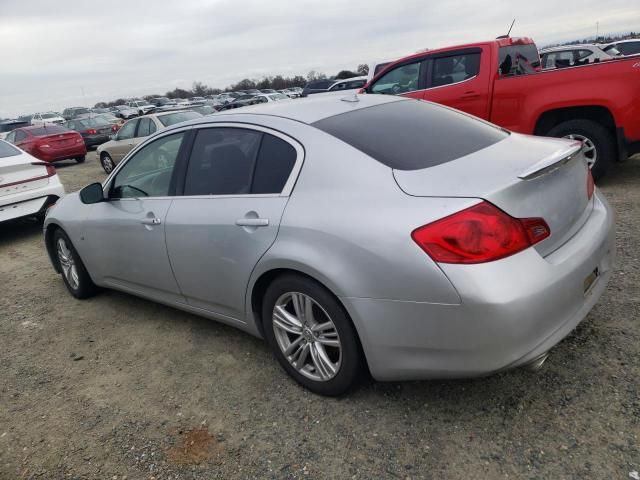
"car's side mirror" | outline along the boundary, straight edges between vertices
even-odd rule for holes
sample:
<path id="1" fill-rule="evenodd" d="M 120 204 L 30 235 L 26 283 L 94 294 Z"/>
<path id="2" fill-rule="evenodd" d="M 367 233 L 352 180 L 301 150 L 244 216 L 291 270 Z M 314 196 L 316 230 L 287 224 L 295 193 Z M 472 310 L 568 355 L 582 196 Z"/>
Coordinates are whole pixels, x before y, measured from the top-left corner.
<path id="1" fill-rule="evenodd" d="M 93 183 L 83 188 L 80 192 L 80 197 L 81 201 L 85 204 L 93 204 L 98 203 L 104 201 L 104 195 L 103 188 L 102 184 L 98 183 Z"/>

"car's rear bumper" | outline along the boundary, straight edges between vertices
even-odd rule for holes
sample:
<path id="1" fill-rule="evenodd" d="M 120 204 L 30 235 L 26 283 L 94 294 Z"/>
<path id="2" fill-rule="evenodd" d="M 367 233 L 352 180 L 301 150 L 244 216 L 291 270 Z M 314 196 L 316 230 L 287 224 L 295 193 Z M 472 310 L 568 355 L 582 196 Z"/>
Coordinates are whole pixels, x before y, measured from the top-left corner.
<path id="1" fill-rule="evenodd" d="M 30 153 L 40 160 L 48 162 L 54 162 L 79 157 L 85 155 L 87 152 L 84 142 L 67 147 L 54 150 L 50 152 L 44 152 L 40 150 Z"/>
<path id="2" fill-rule="evenodd" d="M 96 135 L 88 135 L 83 137 L 85 145 L 87 148 L 103 144 L 110 140 L 110 136 L 106 134 L 98 134 Z"/>
<path id="3" fill-rule="evenodd" d="M 544 258 L 532 248 L 502 260 L 478 265 L 442 265 L 442 269 L 457 289 L 462 301 L 459 305 L 341 297 L 357 328 L 372 375 L 378 380 L 399 380 L 433 378 L 449 378 L 486 375 L 503 369 L 526 364 L 558 343 L 583 320 L 602 294 L 611 275 L 615 253 L 614 219 L 612 211 L 604 199 L 596 194 L 593 213 L 579 232 L 561 248 Z M 597 267 L 599 276 L 585 293 L 585 280 Z"/>
<path id="4" fill-rule="evenodd" d="M 0 222 L 31 216 L 37 215 L 44 212 L 47 208 L 65 195 L 64 189 L 62 185 L 56 177 L 51 177 L 48 185 L 44 187 L 0 197 Z"/>

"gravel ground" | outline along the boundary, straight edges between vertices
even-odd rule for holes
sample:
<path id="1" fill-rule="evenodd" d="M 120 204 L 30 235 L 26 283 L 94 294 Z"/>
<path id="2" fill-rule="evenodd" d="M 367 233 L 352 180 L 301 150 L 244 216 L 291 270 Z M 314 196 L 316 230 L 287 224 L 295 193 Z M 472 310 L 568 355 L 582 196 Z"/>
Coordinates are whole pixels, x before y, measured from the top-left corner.
<path id="1" fill-rule="evenodd" d="M 458 478 L 629 479 L 640 469 L 640 401 L 638 383 L 640 375 L 640 237 L 640 160 L 636 158 L 618 167 L 601 186 L 618 213 L 618 262 L 610 287 L 585 321 L 554 349 L 541 372 L 515 370 L 487 378 L 459 381 L 380 383 L 369 381 L 342 399 L 328 399 L 310 394 L 288 379 L 263 342 L 228 327 L 118 292 L 105 292 L 87 302 L 73 300 L 45 257 L 40 225 L 24 220 L 0 226 L 0 430 L 0 479 L 85 479 L 350 478 L 429 479 Z M 60 165 L 59 172 L 68 192 L 105 177 L 92 153 L 85 164 Z"/>

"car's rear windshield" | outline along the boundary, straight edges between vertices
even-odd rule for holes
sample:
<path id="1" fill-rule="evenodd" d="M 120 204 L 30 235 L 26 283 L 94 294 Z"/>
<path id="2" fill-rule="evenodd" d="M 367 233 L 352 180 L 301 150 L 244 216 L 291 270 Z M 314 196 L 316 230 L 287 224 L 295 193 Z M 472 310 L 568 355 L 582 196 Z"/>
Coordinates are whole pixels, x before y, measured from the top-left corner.
<path id="1" fill-rule="evenodd" d="M 499 48 L 499 61 L 498 70 L 501 76 L 509 76 L 529 74 L 539 71 L 541 63 L 539 53 L 534 43 L 521 45 L 517 44 Z"/>
<path id="2" fill-rule="evenodd" d="M 71 131 L 65 127 L 55 126 L 45 126 L 47 127 L 36 128 L 30 129 L 30 133 L 35 136 L 40 136 L 56 134 L 63 133 Z"/>
<path id="3" fill-rule="evenodd" d="M 4 158 L 12 156 L 20 155 L 20 151 L 16 148 L 12 146 L 12 145 L 4 141 L 0 141 L 0 158 Z"/>
<path id="4" fill-rule="evenodd" d="M 418 100 L 402 100 L 360 109 L 330 117 L 313 123 L 315 127 L 338 138 L 391 168 L 401 170 L 417 170 L 431 167 L 451 161 L 485 148 L 507 138 L 509 134 L 504 130 L 460 112 L 434 104 Z"/>
<path id="5" fill-rule="evenodd" d="M 178 112 L 160 116 L 158 118 L 162 124 L 166 127 L 182 122 L 202 117 L 202 115 L 196 112 L 190 111 L 186 112 Z"/>

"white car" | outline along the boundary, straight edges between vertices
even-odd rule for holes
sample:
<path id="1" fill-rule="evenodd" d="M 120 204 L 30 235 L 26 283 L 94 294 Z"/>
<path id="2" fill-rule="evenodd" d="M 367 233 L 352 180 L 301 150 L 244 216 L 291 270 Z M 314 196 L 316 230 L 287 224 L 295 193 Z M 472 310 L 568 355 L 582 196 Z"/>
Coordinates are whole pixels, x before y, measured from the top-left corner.
<path id="1" fill-rule="evenodd" d="M 350 90 L 356 90 L 364 87 L 367 82 L 368 78 L 367 76 L 359 76 L 340 80 L 337 81 L 330 86 L 327 91 L 330 92 Z"/>
<path id="2" fill-rule="evenodd" d="M 592 44 L 581 44 L 579 45 L 567 45 L 542 49 L 540 50 L 541 64 L 543 69 L 548 69 L 561 68 L 584 65 L 609 60 L 621 54 L 614 48 L 606 53 L 600 46 Z"/>
<path id="3" fill-rule="evenodd" d="M 266 101 L 264 100 L 258 102 L 260 103 L 264 103 L 280 101 L 286 100 L 290 100 L 290 97 L 284 93 L 276 92 L 277 93 L 273 93 L 259 94 L 255 95 L 256 98 L 262 98 L 266 99 Z"/>
<path id="4" fill-rule="evenodd" d="M 5 141 L 0 140 L 0 222 L 6 221 L 22 217 L 35 216 L 43 218 L 47 209 L 65 195 L 64 188 L 60 181 L 55 168 L 52 164 L 43 162 Z"/>
<path id="5" fill-rule="evenodd" d="M 137 111 L 139 116 L 141 116 L 151 112 L 157 108 L 149 102 L 142 100 L 129 100 L 126 105 L 132 109 Z"/>
<path id="6" fill-rule="evenodd" d="M 57 125 L 63 125 L 66 120 L 58 114 L 54 112 L 47 112 L 43 113 L 35 113 L 30 121 L 32 126 Z"/>

